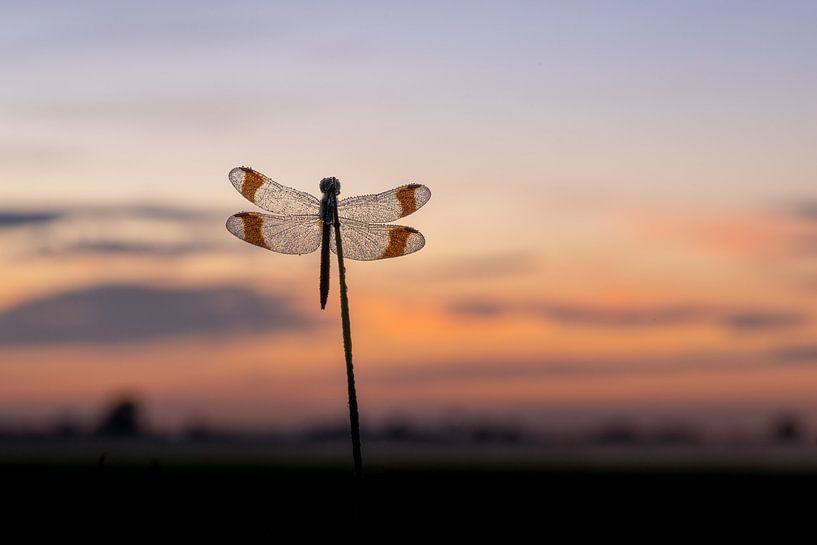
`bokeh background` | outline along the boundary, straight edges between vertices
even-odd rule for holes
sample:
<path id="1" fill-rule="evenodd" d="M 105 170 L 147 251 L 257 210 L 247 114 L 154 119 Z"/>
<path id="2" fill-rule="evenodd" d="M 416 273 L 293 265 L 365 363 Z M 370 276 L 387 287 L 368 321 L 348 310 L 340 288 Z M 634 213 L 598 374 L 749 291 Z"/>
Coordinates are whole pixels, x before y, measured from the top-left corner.
<path id="1" fill-rule="evenodd" d="M 235 240 L 223 226 L 229 214 L 256 209 L 231 187 L 226 174 L 233 166 L 248 165 L 287 185 L 316 194 L 321 177 L 338 176 L 345 195 L 372 193 L 413 181 L 429 185 L 434 195 L 427 206 L 401 222 L 423 231 L 428 245 L 410 258 L 348 264 L 356 368 L 363 429 L 452 429 L 461 425 L 569 435 L 608 427 L 608 437 L 672 430 L 705 438 L 766 437 L 776 421 L 780 437 L 812 436 L 817 418 L 817 72 L 817 4 L 810 2 L 138 2 L 4 2 L 0 23 L 0 271 L 0 425 L 5 430 L 92 429 L 111 402 L 135 399 L 146 430 L 171 435 L 194 429 L 291 432 L 346 423 L 346 394 L 336 281 L 325 312 L 318 305 L 318 255 L 282 256 Z"/>

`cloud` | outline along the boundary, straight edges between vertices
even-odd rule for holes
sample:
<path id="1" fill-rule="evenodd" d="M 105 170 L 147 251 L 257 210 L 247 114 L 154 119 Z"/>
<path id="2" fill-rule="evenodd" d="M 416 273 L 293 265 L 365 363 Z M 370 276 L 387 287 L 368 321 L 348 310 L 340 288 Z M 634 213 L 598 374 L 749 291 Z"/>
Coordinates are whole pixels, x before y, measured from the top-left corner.
<path id="1" fill-rule="evenodd" d="M 779 361 L 783 363 L 817 363 L 817 344 L 812 344 L 810 345 L 796 345 L 781 347 L 775 350 L 774 354 Z"/>
<path id="2" fill-rule="evenodd" d="M 509 310 L 509 305 L 500 303 L 495 301 L 479 300 L 461 300 L 450 304 L 448 307 L 448 312 L 458 315 L 464 316 L 493 317 L 504 313 Z"/>
<path id="3" fill-rule="evenodd" d="M 36 164 L 38 172 L 45 168 L 54 168 L 69 162 L 77 157 L 76 150 L 67 148 L 15 141 L 1 140 L 0 145 L 0 167 L 22 167 Z"/>
<path id="4" fill-rule="evenodd" d="M 173 257 L 212 250 L 219 246 L 223 213 L 209 210 L 148 204 L 68 207 L 33 210 L 0 210 L 0 231 L 14 229 L 14 238 L 6 241 L 6 247 L 18 249 L 17 253 L 23 255 L 61 256 L 97 254 L 108 255 L 141 255 L 161 257 Z"/>
<path id="5" fill-rule="evenodd" d="M 99 206 L 84 206 L 27 210 L 9 209 L 0 209 L 0 227 L 22 225 L 49 223 L 63 219 L 83 219 L 88 220 L 118 218 L 123 219 L 141 219 L 186 222 L 200 221 L 214 217 L 221 218 L 222 212 L 185 208 L 143 203 L 144 204 Z"/>
<path id="6" fill-rule="evenodd" d="M 751 331 L 776 330 L 799 327 L 807 323 L 810 317 L 805 313 L 789 310 L 770 309 L 726 310 L 704 305 L 670 305 L 647 307 L 606 307 L 547 301 L 530 302 L 508 301 L 475 298 L 457 300 L 447 306 L 447 312 L 460 316 L 490 319 L 505 315 L 527 316 L 573 326 L 607 328 L 646 328 L 709 324 L 715 324 L 736 331 Z"/>
<path id="7" fill-rule="evenodd" d="M 631 357 L 544 357 L 537 359 L 507 359 L 467 361 L 455 360 L 419 364 L 415 363 L 405 363 L 372 371 L 373 380 L 389 383 L 413 383 L 448 381 L 511 380 L 545 378 L 572 378 L 675 374 L 691 372 L 744 372 L 750 370 L 771 369 L 788 364 L 817 364 L 817 345 L 795 345 L 760 351 L 754 350 L 692 351 L 664 354 L 644 354 Z"/>
<path id="8" fill-rule="evenodd" d="M 798 256 L 798 240 L 810 226 L 804 224 L 790 208 L 783 210 L 747 211 L 740 213 L 713 213 L 664 210 L 636 217 L 634 224 L 640 236 L 654 243 L 675 245 L 702 250 L 720 255 L 749 259 L 785 259 Z"/>
<path id="9" fill-rule="evenodd" d="M 0 210 L 0 229 L 11 228 L 33 225 L 41 225 L 51 223 L 61 218 L 63 213 L 56 211 L 22 211 Z"/>
<path id="10" fill-rule="evenodd" d="M 703 371 L 742 371 L 748 369 L 772 366 L 776 363 L 771 358 L 734 351 L 691 354 L 642 355 L 631 358 L 609 358 L 560 358 L 546 357 L 536 360 L 453 361 L 435 362 L 431 364 L 405 364 L 378 370 L 373 379 L 388 383 L 422 382 L 515 379 L 530 379 L 548 377 L 572 378 L 571 377 L 668 374 Z"/>
<path id="11" fill-rule="evenodd" d="M 667 209 L 638 215 L 627 219 L 641 236 L 653 242 L 678 245 L 714 252 L 718 254 L 751 259 L 774 260 L 778 261 L 817 256 L 817 199 L 807 197 L 778 204 L 762 210 L 748 210 L 741 212 L 693 212 Z"/>
<path id="12" fill-rule="evenodd" d="M 813 221 L 817 221 L 817 200 L 813 199 L 803 199 L 793 204 L 790 208 L 791 214 L 798 218 Z"/>
<path id="13" fill-rule="evenodd" d="M 747 311 L 725 315 L 722 320 L 723 324 L 735 330 L 744 331 L 751 331 L 785 329 L 800 326 L 808 322 L 808 316 L 802 313 L 794 312 L 758 311 Z"/>
<path id="14" fill-rule="evenodd" d="M 808 258 L 815 256 L 817 256 L 817 232 L 797 237 L 793 242 L 793 252 L 796 256 L 800 256 Z"/>
<path id="15" fill-rule="evenodd" d="M 191 99 L 180 96 L 152 96 L 148 95 L 66 100 L 30 100 L 19 104 L 11 114 L 22 120 L 50 120 L 57 119 L 68 122 L 79 121 L 113 121 L 126 120 L 143 123 L 180 123 L 191 122 L 230 121 L 238 117 L 245 119 L 250 117 L 246 100 L 243 105 L 237 101 L 199 98 Z"/>
<path id="16" fill-rule="evenodd" d="M 57 248 L 43 248 L 41 252 L 44 255 L 78 255 L 82 254 L 109 255 L 131 255 L 165 257 L 176 257 L 211 250 L 214 246 L 202 243 L 183 243 L 175 244 L 140 242 L 110 241 L 82 241 L 75 244 L 67 245 Z"/>
<path id="17" fill-rule="evenodd" d="M 710 312 L 707 308 L 688 306 L 668 306 L 648 308 L 605 308 L 564 304 L 556 304 L 544 303 L 533 308 L 534 312 L 538 313 L 552 321 L 583 326 L 604 327 L 650 327 L 676 325 L 700 322 L 707 317 Z"/>
<path id="18" fill-rule="evenodd" d="M 663 326 L 699 322 L 710 314 L 709 308 L 690 306 L 661 306 L 649 308 L 628 308 L 624 307 L 608 308 L 566 303 L 544 302 L 506 302 L 484 299 L 462 299 L 452 303 L 447 307 L 449 312 L 463 316 L 488 317 L 496 317 L 502 314 L 509 314 L 534 317 L 571 325 L 594 327 L 608 327 L 619 328 Z"/>
<path id="19" fill-rule="evenodd" d="M 106 218 L 157 220 L 186 223 L 207 220 L 214 217 L 221 218 L 223 212 L 145 203 L 140 204 L 78 207 L 65 209 L 64 213 L 76 218 L 91 219 L 97 219 Z"/>
<path id="20" fill-rule="evenodd" d="M 38 299 L 30 300 L 0 313 L 0 345 L 47 345 L 67 343 L 110 343 L 144 341 L 181 335 L 221 335 L 270 331 L 304 330 L 314 327 L 314 322 L 292 307 L 288 299 L 283 296 L 266 296 L 244 287 L 215 286 L 191 288 L 152 287 L 140 285 L 111 284 L 61 292 Z"/>
<path id="21" fill-rule="evenodd" d="M 81 53 L 96 54 L 131 49 L 135 47 L 166 51 L 180 45 L 212 48 L 216 50 L 229 45 L 279 42 L 281 37 L 291 33 L 293 27 L 285 15 L 293 10 L 264 4 L 244 6 L 239 12 L 216 2 L 207 2 L 207 8 L 202 10 L 200 2 L 181 1 L 171 5 L 149 2 L 135 6 L 94 2 L 91 7 L 52 5 L 48 11 L 30 7 L 7 15 L 10 25 L 18 21 L 19 32 L 7 32 L 0 36 L 3 56 L 12 59 L 11 51 L 17 54 L 16 60 L 49 55 L 76 56 Z M 275 13 L 276 31 L 271 34 L 263 19 L 269 12 Z M 242 32 L 227 32 L 228 28 L 243 28 Z M 255 17 L 246 17 L 248 9 Z M 161 9 L 161 17 L 155 16 L 156 11 Z"/>

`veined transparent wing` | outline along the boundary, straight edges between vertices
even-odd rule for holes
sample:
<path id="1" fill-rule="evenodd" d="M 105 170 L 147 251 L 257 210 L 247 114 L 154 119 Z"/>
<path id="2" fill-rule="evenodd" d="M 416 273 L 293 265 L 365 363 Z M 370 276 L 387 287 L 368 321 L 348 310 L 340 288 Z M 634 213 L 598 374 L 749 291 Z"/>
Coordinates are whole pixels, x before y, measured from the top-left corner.
<path id="1" fill-rule="evenodd" d="M 305 254 L 315 251 L 321 243 L 322 229 L 322 222 L 317 215 L 307 215 L 277 216 L 254 212 L 241 212 L 228 218 L 226 225 L 228 231 L 238 238 L 255 245 L 277 252 L 287 254 Z"/>
<path id="2" fill-rule="evenodd" d="M 420 250 L 425 244 L 425 239 L 419 231 L 410 227 L 390 224 L 372 224 L 341 218 L 340 223 L 344 257 L 356 260 L 375 260 L 406 255 Z M 337 254 L 336 242 L 333 231 L 330 242 L 330 249 Z"/>
<path id="3" fill-rule="evenodd" d="M 300 191 L 281 185 L 260 173 L 248 167 L 236 167 L 230 171 L 229 178 L 232 184 L 247 200 L 272 213 L 280 216 L 318 214 L 320 209 L 320 200 L 308 193 Z"/>
<path id="4" fill-rule="evenodd" d="M 430 188 L 420 184 L 409 184 L 377 194 L 348 197 L 338 201 L 338 216 L 342 218 L 368 223 L 387 223 L 408 215 L 414 212 L 428 202 L 431 196 Z"/>

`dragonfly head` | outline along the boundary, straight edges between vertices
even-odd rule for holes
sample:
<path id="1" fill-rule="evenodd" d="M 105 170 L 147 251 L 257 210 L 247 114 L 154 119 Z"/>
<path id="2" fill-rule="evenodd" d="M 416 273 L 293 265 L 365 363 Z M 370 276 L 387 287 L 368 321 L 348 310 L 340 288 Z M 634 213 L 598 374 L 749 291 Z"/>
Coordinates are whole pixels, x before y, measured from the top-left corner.
<path id="1" fill-rule="evenodd" d="M 339 194 L 341 185 L 339 180 L 334 177 L 329 177 L 321 179 L 319 186 L 322 193 L 326 193 L 328 192 L 335 195 Z"/>

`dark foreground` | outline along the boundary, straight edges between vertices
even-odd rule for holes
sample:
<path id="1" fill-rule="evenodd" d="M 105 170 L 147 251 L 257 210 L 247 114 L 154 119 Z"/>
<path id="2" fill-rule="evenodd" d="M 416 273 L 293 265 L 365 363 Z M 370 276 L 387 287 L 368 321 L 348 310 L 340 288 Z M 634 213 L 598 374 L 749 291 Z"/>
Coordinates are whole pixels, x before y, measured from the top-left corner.
<path id="1" fill-rule="evenodd" d="M 70 457 L 34 460 L 16 456 L 0 463 L 3 498 L 3 529 L 29 537 L 95 538 L 113 542 L 135 538 L 158 540 L 173 536 L 186 539 L 219 537 L 239 544 L 256 537 L 269 541 L 298 542 L 297 537 L 355 537 L 382 543 L 411 539 L 432 542 L 439 538 L 509 538 L 511 542 L 569 542 L 554 536 L 646 537 L 656 543 L 680 533 L 710 532 L 716 526 L 730 533 L 774 521 L 781 532 L 804 512 L 811 518 L 817 470 L 808 464 L 770 466 L 676 463 L 572 463 L 568 460 L 535 462 L 438 461 L 394 462 L 382 459 L 368 468 L 364 479 L 356 482 L 348 465 L 336 461 L 231 459 L 199 460 L 140 458 L 115 462 L 104 455 L 95 460 Z"/>

